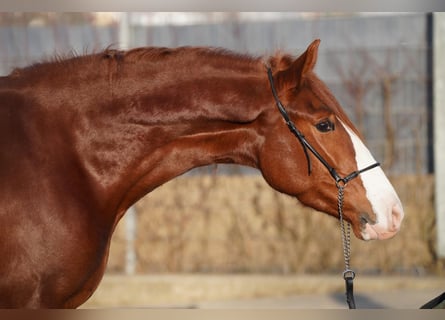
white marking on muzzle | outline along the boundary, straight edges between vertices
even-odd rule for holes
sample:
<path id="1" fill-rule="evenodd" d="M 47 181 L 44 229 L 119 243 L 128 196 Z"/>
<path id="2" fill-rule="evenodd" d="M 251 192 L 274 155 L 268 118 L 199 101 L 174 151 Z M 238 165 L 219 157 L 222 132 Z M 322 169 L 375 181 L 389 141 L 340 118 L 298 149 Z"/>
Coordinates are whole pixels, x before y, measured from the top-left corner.
<path id="1" fill-rule="evenodd" d="M 384 239 L 389 238 L 396 234 L 399 229 L 404 214 L 401 203 L 393 187 L 380 167 L 364 172 L 360 176 L 366 191 L 366 195 L 378 220 L 373 225 L 367 224 L 361 234 L 365 240 L 376 239 Z M 357 166 L 358 169 L 364 168 L 376 162 L 376 161 L 361 140 L 349 127 L 342 123 L 344 127 L 350 136 L 355 150 Z"/>

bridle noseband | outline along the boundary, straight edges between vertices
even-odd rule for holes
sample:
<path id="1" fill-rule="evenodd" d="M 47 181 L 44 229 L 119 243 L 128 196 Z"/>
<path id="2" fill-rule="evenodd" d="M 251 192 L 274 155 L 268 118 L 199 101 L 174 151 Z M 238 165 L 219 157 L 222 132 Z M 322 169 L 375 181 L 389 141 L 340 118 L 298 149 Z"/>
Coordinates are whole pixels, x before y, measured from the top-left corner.
<path id="1" fill-rule="evenodd" d="M 308 175 L 310 175 L 312 171 L 310 156 L 308 150 L 324 165 L 334 180 L 337 188 L 338 188 L 338 202 L 337 202 L 342 238 L 343 250 L 345 265 L 345 269 L 343 273 L 343 277 L 345 281 L 346 289 L 346 300 L 350 309 L 356 309 L 353 293 L 353 280 L 355 277 L 355 273 L 350 268 L 350 232 L 351 226 L 348 222 L 346 229 L 343 214 L 344 190 L 348 182 L 359 176 L 360 174 L 364 172 L 380 166 L 378 162 L 353 172 L 343 177 L 340 176 L 337 172 L 306 139 L 304 135 L 297 129 L 279 98 L 275 86 L 272 71 L 270 67 L 266 66 L 269 80 L 273 96 L 277 106 L 289 129 L 296 137 L 302 146 L 306 157 L 308 168 Z"/>

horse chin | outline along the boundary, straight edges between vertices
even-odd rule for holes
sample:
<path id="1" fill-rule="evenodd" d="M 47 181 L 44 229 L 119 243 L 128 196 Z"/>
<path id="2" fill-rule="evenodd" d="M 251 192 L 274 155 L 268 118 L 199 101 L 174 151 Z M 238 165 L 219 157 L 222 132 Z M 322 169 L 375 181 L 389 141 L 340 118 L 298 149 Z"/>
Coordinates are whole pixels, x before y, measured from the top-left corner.
<path id="1" fill-rule="evenodd" d="M 398 230 L 390 231 L 383 231 L 379 230 L 374 226 L 368 223 L 366 223 L 362 229 L 359 238 L 366 241 L 373 240 L 383 240 L 392 238 L 396 234 Z"/>

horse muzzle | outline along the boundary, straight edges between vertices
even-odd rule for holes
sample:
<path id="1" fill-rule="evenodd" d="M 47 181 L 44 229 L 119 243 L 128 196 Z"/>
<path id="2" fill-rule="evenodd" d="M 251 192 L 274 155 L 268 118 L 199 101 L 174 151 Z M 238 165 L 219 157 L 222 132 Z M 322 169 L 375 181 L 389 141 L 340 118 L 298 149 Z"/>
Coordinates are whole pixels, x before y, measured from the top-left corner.
<path id="1" fill-rule="evenodd" d="M 391 211 L 386 214 L 375 222 L 370 221 L 366 218 L 362 219 L 361 234 L 363 240 L 380 240 L 389 239 L 396 235 L 399 231 L 404 216 L 404 212 L 402 207 L 399 202 L 392 207 Z"/>

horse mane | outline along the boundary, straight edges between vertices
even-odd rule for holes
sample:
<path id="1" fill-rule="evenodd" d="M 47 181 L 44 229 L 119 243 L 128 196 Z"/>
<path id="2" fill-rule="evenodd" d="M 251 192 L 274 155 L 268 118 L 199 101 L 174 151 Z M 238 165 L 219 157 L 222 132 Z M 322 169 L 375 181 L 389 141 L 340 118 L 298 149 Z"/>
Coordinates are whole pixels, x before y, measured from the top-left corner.
<path id="1" fill-rule="evenodd" d="M 196 47 L 185 46 L 176 48 L 158 47 L 145 47 L 137 48 L 124 52 L 123 58 L 125 62 L 132 63 L 147 63 L 151 64 L 169 60 L 170 59 L 176 59 L 176 63 L 189 66 L 187 68 L 192 68 L 196 65 L 196 61 L 203 61 L 206 65 L 213 66 L 215 69 L 228 70 L 232 69 L 244 72 L 253 71 L 258 72 L 262 66 L 260 57 L 244 54 L 221 48 L 215 47 Z"/>
<path id="2" fill-rule="evenodd" d="M 112 53 L 118 52 L 118 50 L 115 50 L 113 43 L 104 49 L 89 51 L 86 47 L 82 52 L 72 49 L 62 53 L 60 52 L 56 52 L 51 55 L 42 58 L 27 66 L 14 68 L 10 73 L 9 76 L 16 76 L 23 75 L 27 76 L 37 72 L 41 72 L 45 69 L 57 68 L 62 67 L 76 67 L 83 63 L 90 63 L 99 57 L 106 57 Z"/>
<path id="3" fill-rule="evenodd" d="M 54 67 L 66 67 L 77 66 L 80 61 L 85 60 L 89 60 L 96 54 L 80 54 L 74 50 L 71 50 L 63 54 L 59 53 L 55 53 L 49 57 L 45 57 L 39 61 L 33 63 L 33 64 L 23 67 L 14 68 L 9 75 L 13 77 L 23 76 L 27 76 L 42 72 L 45 69 L 50 69 Z"/>
<path id="4" fill-rule="evenodd" d="M 187 46 L 175 48 L 159 47 L 141 47 L 125 51 L 114 49 L 111 45 L 102 51 L 89 53 L 85 52 L 80 54 L 74 50 L 62 54 L 58 53 L 27 66 L 13 69 L 9 76 L 15 77 L 22 76 L 27 76 L 47 70 L 53 70 L 53 68 L 66 68 L 77 67 L 83 64 L 93 63 L 103 59 L 113 59 L 120 63 L 127 63 L 131 64 L 140 63 L 155 63 L 167 59 L 175 57 L 182 63 L 187 63 L 192 60 L 198 58 L 210 63 L 215 63 L 221 67 L 236 68 L 242 68 L 243 72 L 247 68 L 257 68 L 261 59 L 247 54 L 237 53 L 226 49 L 213 47 L 189 47 Z"/>

